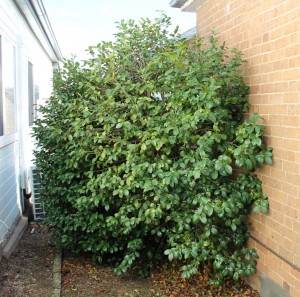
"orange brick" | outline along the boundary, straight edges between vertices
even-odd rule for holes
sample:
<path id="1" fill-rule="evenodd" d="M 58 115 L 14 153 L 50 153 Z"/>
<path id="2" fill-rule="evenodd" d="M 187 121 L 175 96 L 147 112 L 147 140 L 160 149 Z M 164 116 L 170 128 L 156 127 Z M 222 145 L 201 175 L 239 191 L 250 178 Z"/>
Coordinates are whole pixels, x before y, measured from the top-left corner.
<path id="1" fill-rule="evenodd" d="M 295 185 L 300 185 L 300 176 L 299 174 L 289 173 L 291 172 L 286 172 L 286 180 L 287 182 L 292 184 Z"/>
<path id="2" fill-rule="evenodd" d="M 268 101 L 268 96 L 266 95 L 257 94 L 253 95 L 255 94 L 250 94 L 249 96 L 249 100 L 251 104 L 251 105 L 266 104 Z"/>
<path id="3" fill-rule="evenodd" d="M 250 74 L 254 74 L 259 72 L 260 73 L 266 73 L 268 74 L 273 71 L 278 71 L 276 70 L 281 69 L 280 67 L 281 64 L 283 68 L 283 64 L 284 65 L 286 64 L 280 61 L 279 61 L 277 62 L 276 63 L 276 64 L 278 63 L 277 67 L 279 68 L 274 67 L 274 65 L 275 63 L 270 63 L 272 62 L 268 63 L 259 65 L 259 67 L 258 69 L 254 69 L 254 71 Z"/>
<path id="4" fill-rule="evenodd" d="M 290 104 L 286 105 L 288 104 L 284 105 L 287 107 L 287 114 L 290 115 L 298 115 L 299 117 L 300 113 L 300 105 L 296 104 Z"/>
<path id="5" fill-rule="evenodd" d="M 296 203 L 299 198 L 297 196 L 297 198 L 292 196 L 288 196 L 288 203 L 287 205 L 294 208 L 297 208 L 297 203 Z M 299 230 L 300 232 L 300 229 Z"/>
<path id="6" fill-rule="evenodd" d="M 270 35 L 270 33 L 268 32 L 263 34 L 263 38 L 262 42 L 265 43 L 268 41 L 269 41 Z"/>
<path id="7" fill-rule="evenodd" d="M 269 100 L 268 103 L 271 104 L 280 104 L 284 102 L 284 95 L 279 93 L 274 93 L 269 95 L 268 96 Z"/>
<path id="8" fill-rule="evenodd" d="M 289 151 L 287 152 L 288 160 L 294 162 L 295 162 L 296 158 L 295 152 Z"/>
<path id="9" fill-rule="evenodd" d="M 282 27 L 274 27 L 274 31 L 273 29 L 270 33 L 270 38 L 271 40 L 275 40 L 282 37 L 283 35 L 284 37 L 284 28 Z"/>
<path id="10" fill-rule="evenodd" d="M 280 270 L 282 266 L 282 260 L 272 253 L 268 251 L 266 259 L 266 263 L 269 267 L 270 268 L 275 271 L 280 271 Z"/>
<path id="11" fill-rule="evenodd" d="M 299 122 L 300 117 L 298 116 L 284 116 L 284 120 L 285 126 L 299 127 L 299 126 L 300 120 Z"/>
<path id="12" fill-rule="evenodd" d="M 285 1 L 286 3 L 286 10 L 288 11 L 295 10 L 297 12 L 296 8 L 297 10 L 297 8 L 300 9 L 300 6 L 298 1 Z"/>
<path id="13" fill-rule="evenodd" d="M 298 82 L 296 79 L 295 81 L 291 81 L 289 82 L 289 86 L 288 88 L 289 92 L 294 92 L 299 90 L 298 86 Z"/>
<path id="14" fill-rule="evenodd" d="M 277 71 L 275 72 L 270 72 L 269 75 L 269 81 L 275 82 L 279 82 L 282 81 L 284 76 L 283 77 L 283 72 L 281 71 Z"/>
<path id="15" fill-rule="evenodd" d="M 282 191 L 273 191 L 272 198 L 274 200 L 280 201 L 287 200 L 288 195 L 286 195 L 288 194 Z"/>
<path id="16" fill-rule="evenodd" d="M 263 61 L 261 62 L 266 63 L 270 62 L 271 58 L 270 60 L 271 56 L 270 58 L 270 53 L 269 52 L 262 55 L 262 59 Z"/>
<path id="17" fill-rule="evenodd" d="M 286 82 L 274 82 L 274 86 L 273 91 L 276 92 L 286 92 L 286 91 L 288 87 L 288 83 Z"/>
<path id="18" fill-rule="evenodd" d="M 300 69 L 291 69 L 284 71 L 284 79 L 287 80 L 292 80 L 299 79 L 300 77 Z M 299 48 L 300 48 L 298 44 L 297 48 L 298 50 L 298 54 L 299 52 Z"/>
<path id="19" fill-rule="evenodd" d="M 293 92 L 289 93 L 285 93 L 284 96 L 284 102 L 287 103 L 298 103 L 299 105 L 300 101 L 300 94 L 297 92 Z"/>
<path id="20" fill-rule="evenodd" d="M 292 58 L 295 60 L 295 67 L 299 67 L 300 65 L 300 56 L 297 56 L 295 57 Z"/>
<path id="21" fill-rule="evenodd" d="M 295 154 L 295 161 L 298 163 L 300 163 L 300 153 L 294 152 Z"/>
<path id="22" fill-rule="evenodd" d="M 288 227 L 289 229 L 293 229 L 293 223 L 295 221 L 290 218 L 286 216 L 284 216 L 284 225 Z"/>
<path id="23" fill-rule="evenodd" d="M 272 65 L 272 70 L 275 71 L 281 70 L 288 69 L 289 65 L 289 59 L 287 58 L 285 59 L 284 59 L 277 61 L 273 63 L 271 63 Z"/>
<path id="24" fill-rule="evenodd" d="M 262 176 L 261 180 L 266 184 L 274 189 L 278 190 L 282 190 L 283 186 L 286 186 L 287 187 L 286 183 L 281 183 L 277 182 L 277 180 L 272 178 L 268 176 Z"/>
<path id="25" fill-rule="evenodd" d="M 286 137 L 289 138 L 300 139 L 300 129 L 295 128 L 295 127 L 291 128 L 285 128 L 287 129 L 286 132 L 287 132 Z"/>
<path id="26" fill-rule="evenodd" d="M 297 208 L 286 206 L 285 209 L 285 214 L 289 215 L 292 219 L 294 219 L 298 220 L 299 218 L 299 210 Z M 296 239 L 295 237 L 294 240 Z M 283 227 L 282 225 L 281 227 Z"/>
<path id="27" fill-rule="evenodd" d="M 282 276 L 283 280 L 283 286 L 282 286 L 285 290 L 289 292 L 294 285 L 295 281 L 294 277 L 290 274 L 285 272 L 286 271 L 283 271 L 279 274 Z"/>
<path id="28" fill-rule="evenodd" d="M 272 114 L 287 114 L 287 105 L 279 104 L 278 105 L 274 104 L 270 107 L 269 107 L 271 111 Z"/>
<path id="29" fill-rule="evenodd" d="M 289 44 L 289 38 L 287 37 L 276 41 L 273 46 L 274 50 L 270 52 L 270 61 L 272 62 L 279 61 L 285 58 L 285 43 L 288 44 Z"/>
<path id="30" fill-rule="evenodd" d="M 296 208 L 299 209 L 300 209 L 300 199 L 297 199 L 296 202 Z M 300 187 L 298 190 L 298 193 L 300 193 Z M 299 196 L 300 195 L 296 196 L 299 197 Z M 300 246 L 300 241 L 299 244 Z"/>
<path id="31" fill-rule="evenodd" d="M 294 58 L 290 58 L 289 61 L 289 68 L 296 68 L 297 66 L 297 59 L 293 57 Z"/>
<path id="32" fill-rule="evenodd" d="M 287 246 L 284 245 L 279 247 L 279 254 L 286 259 L 292 262 L 293 260 L 294 254 L 292 250 L 287 248 Z M 284 276 L 287 277 L 287 275 Z"/>
<path id="33" fill-rule="evenodd" d="M 270 176 L 270 166 L 265 166 L 261 167 L 261 168 L 257 170 L 257 173 L 259 173 L 263 176 Z"/>
<path id="34" fill-rule="evenodd" d="M 270 259 L 267 263 L 267 264 L 269 267 L 269 275 L 273 280 L 276 283 L 280 286 L 284 285 L 283 284 L 283 280 L 281 276 L 279 275 L 280 269 L 278 269 L 278 267 L 274 265 L 273 259 Z M 272 265 L 272 268 L 269 266 Z"/>
<path id="35" fill-rule="evenodd" d="M 246 82 L 250 87 L 249 100 L 251 104 L 250 112 L 257 111 L 264 116 L 265 134 L 264 141 L 273 147 L 274 164 L 270 166 L 263 166 L 257 171 L 258 177 L 262 179 L 264 192 L 269 196 L 270 206 L 270 212 L 266 215 L 259 214 L 251 216 L 253 227 L 252 234 L 258 237 L 262 242 L 300 266 L 300 250 L 296 250 L 300 243 L 300 225 L 299 220 L 300 202 L 300 81 L 300 1 L 294 0 L 275 0 L 257 1 L 235 0 L 230 1 L 220 0 L 211 0 L 204 3 L 197 12 L 198 29 L 204 35 L 208 34 L 211 27 L 216 25 L 220 36 L 220 41 L 225 41 L 229 48 L 236 46 L 243 51 L 245 59 L 249 62 L 243 66 L 243 73 Z M 259 272 L 266 274 L 276 282 L 289 291 L 292 297 L 300 297 L 300 276 L 293 274 L 289 265 L 277 259 L 254 241 L 249 240 L 249 245 L 256 248 L 260 256 L 257 267 Z M 252 284 L 257 285 L 257 278 L 253 278 Z M 278 260 L 280 265 L 275 265 Z"/>
<path id="36" fill-rule="evenodd" d="M 296 232 L 300 232 L 300 222 L 294 220 L 293 223 L 293 230 Z"/>
<path id="37" fill-rule="evenodd" d="M 281 170 L 279 170 L 275 168 L 271 168 L 271 177 L 272 177 L 277 180 L 280 181 L 280 180 L 284 181 L 285 179 L 285 172 Z"/>
<path id="38" fill-rule="evenodd" d="M 274 156 L 273 161 L 272 168 L 276 168 L 277 169 L 282 170 L 282 167 L 283 161 L 275 157 Z"/>
<path id="39" fill-rule="evenodd" d="M 268 114 L 271 114 L 271 107 L 268 105 L 259 105 L 258 104 L 257 109 L 262 116 L 264 116 Z"/>
<path id="40" fill-rule="evenodd" d="M 280 207 L 273 207 L 274 203 L 272 201 L 269 206 L 273 208 L 270 211 L 269 215 L 272 220 L 277 222 L 280 226 L 284 225 L 284 211 L 285 203 L 283 202 Z M 280 229 L 277 228 L 276 230 L 278 233 Z M 270 235 L 272 232 L 272 230 L 270 230 Z"/>
<path id="41" fill-rule="evenodd" d="M 286 57 L 290 57 L 299 55 L 299 44 L 294 45 L 290 46 L 285 49 L 285 55 Z"/>
<path id="42" fill-rule="evenodd" d="M 297 32 L 300 28 L 299 19 L 295 19 L 297 20 L 292 20 L 294 21 L 288 24 L 284 27 L 284 35 L 293 34 L 291 33 Z M 292 2 L 291 0 L 290 2 Z"/>
<path id="43" fill-rule="evenodd" d="M 250 93 L 253 94 L 257 94 L 261 93 L 260 85 L 253 85 L 255 86 L 251 86 L 250 89 Z"/>
<path id="44" fill-rule="evenodd" d="M 284 162 L 283 165 L 283 170 L 288 172 L 292 174 L 299 175 L 300 171 L 300 164 L 298 164 L 294 162 Z"/>
<path id="45" fill-rule="evenodd" d="M 288 156 L 287 158 L 287 150 L 283 149 L 282 149 L 279 147 L 274 147 L 273 150 L 273 154 L 274 158 L 277 158 L 283 160 L 287 160 Z"/>
<path id="46" fill-rule="evenodd" d="M 285 272 L 291 274 L 292 268 L 290 265 L 291 264 L 285 263 L 287 262 L 282 261 L 282 267 Z"/>
<path id="47" fill-rule="evenodd" d="M 272 207 L 271 213 L 269 214 L 272 214 L 271 216 L 273 219 L 273 211 L 274 212 L 281 212 L 282 206 L 282 202 L 283 204 L 286 200 L 287 202 L 288 196 L 284 196 L 284 198 L 282 198 L 282 201 L 279 201 L 275 199 L 274 200 L 272 195 L 272 197 L 269 197 L 270 206 Z M 283 222 L 283 218 L 282 220 L 279 221 Z M 283 213 L 282 214 L 283 216 Z"/>
<path id="48" fill-rule="evenodd" d="M 283 239 L 285 240 L 280 239 L 278 242 L 278 243 L 282 243 L 283 242 L 283 244 L 284 248 L 288 250 L 289 251 L 293 251 L 294 247 L 294 243 L 290 240 L 286 238 Z"/>
<path id="49" fill-rule="evenodd" d="M 279 188 L 283 191 L 284 191 L 289 195 L 296 196 L 298 193 L 298 186 L 292 185 L 294 184 L 289 183 L 285 182 L 287 183 L 281 183 Z"/>
<path id="50" fill-rule="evenodd" d="M 257 85 L 263 83 L 264 81 L 264 75 L 260 74 L 256 74 L 258 75 L 252 75 L 250 78 L 250 83 L 253 87 L 253 85 Z"/>
<path id="51" fill-rule="evenodd" d="M 294 258 L 293 263 L 299 267 L 300 267 L 300 255 L 296 254 L 298 255 L 294 255 Z M 296 287 L 298 287 L 297 284 L 299 284 L 299 289 L 300 287 L 300 278 L 299 280 L 295 280 Z"/>
<path id="52" fill-rule="evenodd" d="M 292 287 L 290 290 L 290 296 L 292 297 L 296 297 L 300 296 L 300 287 Z"/>
<path id="53" fill-rule="evenodd" d="M 300 272 L 293 268 L 292 269 L 291 273 L 296 279 L 300 280 Z"/>

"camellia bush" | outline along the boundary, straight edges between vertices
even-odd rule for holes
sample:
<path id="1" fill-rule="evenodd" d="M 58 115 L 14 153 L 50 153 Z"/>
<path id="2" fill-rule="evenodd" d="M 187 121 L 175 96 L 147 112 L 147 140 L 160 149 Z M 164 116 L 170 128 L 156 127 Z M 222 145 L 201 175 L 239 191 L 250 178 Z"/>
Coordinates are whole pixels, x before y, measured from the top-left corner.
<path id="1" fill-rule="evenodd" d="M 272 150 L 263 143 L 263 128 L 258 115 L 243 117 L 249 106 L 246 98 L 248 91 L 241 74 L 242 57 L 238 50 L 230 51 L 213 36 L 208 41 L 198 37 L 188 42 L 176 31 L 169 33 L 170 19 L 163 15 L 153 21 L 146 19 L 118 23 L 114 42 L 104 42 L 89 48 L 90 58 L 81 63 L 74 59 L 66 60 L 55 76 L 53 94 L 46 105 L 40 109 L 41 116 L 35 123 L 34 133 L 39 148 L 35 153 L 37 166 L 41 173 L 41 191 L 47 212 L 47 222 L 52 225 L 63 247 L 79 252 L 87 252 L 97 261 L 111 260 L 114 264 L 118 273 L 124 272 L 140 260 L 146 265 L 165 258 L 182 262 L 182 277 L 188 277 L 195 273 L 202 263 L 211 263 L 213 270 L 213 283 L 220 284 L 226 279 L 237 279 L 255 273 L 257 253 L 245 245 L 249 236 L 248 216 L 253 208 L 255 213 L 268 211 L 267 197 L 263 194 L 261 182 L 252 172 L 265 163 L 272 164 Z"/>

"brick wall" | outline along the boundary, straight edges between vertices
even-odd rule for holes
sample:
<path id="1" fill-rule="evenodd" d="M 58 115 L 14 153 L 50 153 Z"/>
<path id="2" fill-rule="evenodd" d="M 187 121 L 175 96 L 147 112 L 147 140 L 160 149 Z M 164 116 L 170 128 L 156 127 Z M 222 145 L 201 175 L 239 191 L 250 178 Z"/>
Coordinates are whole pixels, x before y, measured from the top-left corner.
<path id="1" fill-rule="evenodd" d="M 300 295 L 300 128 L 300 0 L 208 0 L 197 9 L 197 28 L 199 36 L 207 36 L 213 28 L 229 47 L 235 47 L 243 51 L 245 59 L 249 62 L 244 67 L 246 82 L 250 87 L 250 94 L 251 112 L 257 112 L 264 117 L 266 139 L 267 143 L 273 147 L 274 161 L 273 166 L 264 166 L 258 173 L 263 182 L 264 192 L 269 196 L 270 210 L 267 215 L 252 215 L 253 229 L 249 244 L 258 250 L 260 257 L 258 264 L 258 273 L 266 275 L 295 297 Z M 251 284 L 257 287 L 260 283 L 257 278 L 251 278 Z"/>

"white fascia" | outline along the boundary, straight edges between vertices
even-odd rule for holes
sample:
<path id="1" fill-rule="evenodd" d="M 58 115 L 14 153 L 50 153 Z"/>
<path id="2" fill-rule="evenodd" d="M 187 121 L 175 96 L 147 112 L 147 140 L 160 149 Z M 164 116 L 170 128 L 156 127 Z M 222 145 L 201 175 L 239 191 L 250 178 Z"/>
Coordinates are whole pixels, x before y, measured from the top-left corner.
<path id="1" fill-rule="evenodd" d="M 54 64 L 63 59 L 60 49 L 53 31 L 42 1 L 43 0 L 14 0 L 19 10 L 27 21 L 32 30 L 47 53 L 51 59 Z"/>

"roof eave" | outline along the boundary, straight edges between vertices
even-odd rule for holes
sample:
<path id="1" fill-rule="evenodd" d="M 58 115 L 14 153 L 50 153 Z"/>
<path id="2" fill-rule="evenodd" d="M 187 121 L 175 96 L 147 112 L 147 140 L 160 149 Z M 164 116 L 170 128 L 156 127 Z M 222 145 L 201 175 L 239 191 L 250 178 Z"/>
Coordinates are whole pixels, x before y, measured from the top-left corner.
<path id="1" fill-rule="evenodd" d="M 170 6 L 175 8 L 179 8 L 183 11 L 190 12 L 196 12 L 201 5 L 208 0 L 173 0 L 169 3 L 170 5 Z"/>
<path id="2" fill-rule="evenodd" d="M 43 0 L 14 0 L 23 16 L 24 16 L 32 30 L 54 64 L 63 59 L 62 53 L 61 52 L 57 41 L 53 31 L 42 1 Z"/>
<path id="3" fill-rule="evenodd" d="M 197 36 L 197 28 L 195 27 L 192 28 L 182 33 L 182 37 L 187 39 L 188 40 L 192 39 L 193 37 Z"/>
<path id="4" fill-rule="evenodd" d="M 172 0 L 169 4 L 171 7 L 176 8 L 180 8 L 189 0 Z"/>

